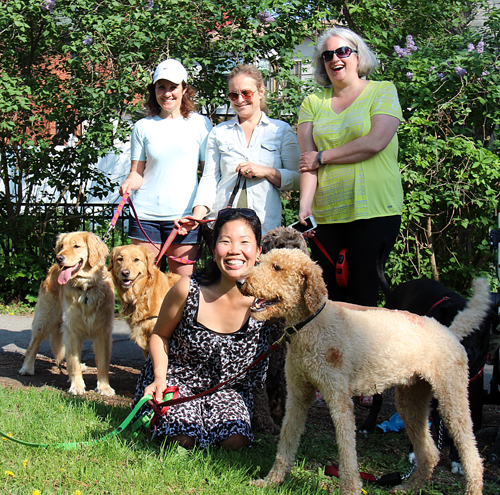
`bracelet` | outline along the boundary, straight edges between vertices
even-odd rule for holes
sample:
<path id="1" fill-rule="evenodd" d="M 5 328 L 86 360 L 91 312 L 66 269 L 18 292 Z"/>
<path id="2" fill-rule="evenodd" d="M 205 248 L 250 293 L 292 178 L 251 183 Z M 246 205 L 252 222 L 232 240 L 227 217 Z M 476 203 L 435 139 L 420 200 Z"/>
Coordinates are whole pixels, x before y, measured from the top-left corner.
<path id="1" fill-rule="evenodd" d="M 322 159 L 322 151 L 319 151 L 317 155 L 317 158 L 316 158 L 319 165 L 319 166 L 323 166 Z"/>

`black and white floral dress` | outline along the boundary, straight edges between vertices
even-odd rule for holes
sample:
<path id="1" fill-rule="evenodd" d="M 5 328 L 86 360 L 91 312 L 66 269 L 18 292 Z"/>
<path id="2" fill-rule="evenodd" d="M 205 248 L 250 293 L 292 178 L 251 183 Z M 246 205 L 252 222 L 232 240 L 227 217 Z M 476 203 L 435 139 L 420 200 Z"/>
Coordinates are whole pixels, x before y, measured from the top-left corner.
<path id="1" fill-rule="evenodd" d="M 250 318 L 239 331 L 229 334 L 223 334 L 212 331 L 197 321 L 200 290 L 199 280 L 193 275 L 190 284 L 189 292 L 182 317 L 169 342 L 169 358 L 167 374 L 167 386 L 179 386 L 179 397 L 191 396 L 207 390 L 231 378 L 255 361 L 269 346 L 271 326 L 266 323 Z M 159 418 L 156 432 L 159 438 L 186 435 L 196 439 L 198 445 L 204 447 L 218 443 L 235 434 L 242 434 L 252 442 L 251 420 L 253 415 L 253 388 L 263 388 L 268 364 L 267 359 L 240 376 L 234 381 L 210 394 L 183 404 L 172 406 L 163 417 Z M 154 381 L 154 375 L 150 358 L 148 358 L 137 383 L 135 404 L 143 397 L 145 387 Z M 140 415 L 150 408 L 146 403 L 137 414 Z"/>

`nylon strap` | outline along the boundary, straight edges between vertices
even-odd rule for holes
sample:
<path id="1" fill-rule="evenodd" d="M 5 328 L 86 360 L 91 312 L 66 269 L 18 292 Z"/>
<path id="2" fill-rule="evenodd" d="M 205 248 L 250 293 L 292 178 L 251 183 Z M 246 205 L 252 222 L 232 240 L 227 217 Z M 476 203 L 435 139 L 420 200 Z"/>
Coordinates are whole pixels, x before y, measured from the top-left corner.
<path id="1" fill-rule="evenodd" d="M 46 448 L 53 447 L 51 448 L 73 449 L 97 443 L 114 437 L 122 433 L 131 422 L 139 409 L 149 400 L 153 398 L 151 395 L 146 395 L 140 400 L 121 424 L 113 431 L 100 438 L 88 441 L 52 444 L 38 443 L 27 442 L 16 438 L 0 430 L 0 435 L 3 439 L 11 441 L 25 446 L 37 448 Z M 141 418 L 135 422 L 132 428 L 132 431 L 137 430 L 136 423 L 142 422 Z"/>

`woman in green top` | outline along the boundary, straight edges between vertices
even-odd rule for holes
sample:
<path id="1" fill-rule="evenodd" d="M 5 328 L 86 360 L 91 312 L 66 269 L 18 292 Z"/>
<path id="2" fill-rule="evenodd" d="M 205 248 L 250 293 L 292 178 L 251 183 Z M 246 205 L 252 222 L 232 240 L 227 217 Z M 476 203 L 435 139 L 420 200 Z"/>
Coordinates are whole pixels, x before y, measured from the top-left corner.
<path id="1" fill-rule="evenodd" d="M 374 54 L 357 34 L 346 28 L 332 28 L 320 37 L 314 58 L 316 81 L 326 89 L 306 97 L 300 109 L 298 135 L 301 154 L 299 165 L 301 184 L 299 220 L 303 223 L 306 216 L 313 214 L 318 225 L 313 233 L 327 251 L 332 260 L 336 261 L 340 251 L 345 248 L 348 265 L 348 286 L 343 288 L 336 282 L 336 269 L 315 243 L 311 243 L 312 254 L 323 268 L 330 299 L 369 306 L 376 306 L 378 297 L 378 280 L 376 270 L 377 255 L 382 242 L 386 242 L 385 261 L 394 244 L 400 228 L 403 194 L 397 159 L 398 151 L 397 128 L 403 116 L 394 85 L 389 82 L 370 81 L 365 78 L 377 68 L 377 61 Z"/>

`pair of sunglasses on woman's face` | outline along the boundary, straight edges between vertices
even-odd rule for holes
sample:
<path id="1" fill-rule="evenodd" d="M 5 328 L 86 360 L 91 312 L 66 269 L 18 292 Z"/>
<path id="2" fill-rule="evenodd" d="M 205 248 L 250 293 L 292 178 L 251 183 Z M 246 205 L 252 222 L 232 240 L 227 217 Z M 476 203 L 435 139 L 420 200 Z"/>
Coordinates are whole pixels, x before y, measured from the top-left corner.
<path id="1" fill-rule="evenodd" d="M 333 59 L 334 53 L 338 58 L 342 59 L 347 58 L 352 54 L 350 53 L 358 53 L 358 51 L 351 48 L 347 46 L 343 46 L 333 50 L 327 50 L 322 52 L 322 57 L 325 62 L 329 62 Z"/>
<path id="2" fill-rule="evenodd" d="M 241 95 L 244 100 L 246 101 L 250 101 L 255 93 L 255 91 L 249 90 L 247 89 L 240 92 L 230 92 L 229 91 L 228 96 L 231 101 L 237 101 L 240 95 Z"/>

